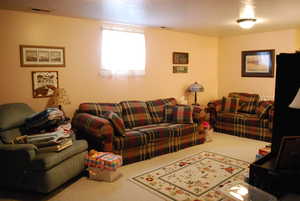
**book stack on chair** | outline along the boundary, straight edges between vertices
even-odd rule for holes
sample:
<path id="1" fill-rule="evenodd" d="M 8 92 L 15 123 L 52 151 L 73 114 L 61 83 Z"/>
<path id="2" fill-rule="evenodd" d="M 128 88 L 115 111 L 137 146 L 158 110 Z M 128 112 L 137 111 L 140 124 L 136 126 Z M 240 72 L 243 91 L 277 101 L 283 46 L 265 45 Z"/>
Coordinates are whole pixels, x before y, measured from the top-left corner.
<path id="1" fill-rule="evenodd" d="M 72 146 L 72 138 L 70 134 L 67 134 L 62 131 L 54 131 L 56 132 L 41 134 L 27 136 L 27 140 L 26 138 L 27 143 L 30 143 L 35 145 L 36 146 L 37 146 L 39 152 L 49 152 L 60 151 L 70 146 Z"/>

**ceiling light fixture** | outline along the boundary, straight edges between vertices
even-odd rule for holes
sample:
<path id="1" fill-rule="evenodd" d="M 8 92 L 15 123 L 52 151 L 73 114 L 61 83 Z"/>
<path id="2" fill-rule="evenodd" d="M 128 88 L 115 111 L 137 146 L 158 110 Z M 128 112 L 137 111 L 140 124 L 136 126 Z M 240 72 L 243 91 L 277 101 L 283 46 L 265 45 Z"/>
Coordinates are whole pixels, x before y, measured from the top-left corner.
<path id="1" fill-rule="evenodd" d="M 254 4 L 253 0 L 241 0 L 241 4 L 240 15 L 239 20 L 238 18 L 237 22 L 241 28 L 245 29 L 249 29 L 253 27 L 255 25 L 256 21 L 254 8 Z"/>
<path id="2" fill-rule="evenodd" d="M 237 23 L 239 23 L 239 26 L 244 29 L 248 29 L 252 28 L 255 24 L 256 23 L 256 19 L 254 18 L 244 18 L 243 19 L 239 19 L 238 18 Z"/>

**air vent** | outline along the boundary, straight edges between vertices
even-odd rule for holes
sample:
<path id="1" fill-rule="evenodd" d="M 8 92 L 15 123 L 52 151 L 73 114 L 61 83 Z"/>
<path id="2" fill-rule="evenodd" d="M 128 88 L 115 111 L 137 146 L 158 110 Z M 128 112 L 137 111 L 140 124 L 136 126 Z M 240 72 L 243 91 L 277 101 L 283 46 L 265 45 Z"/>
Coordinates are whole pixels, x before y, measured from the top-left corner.
<path id="1" fill-rule="evenodd" d="M 31 8 L 31 10 L 37 12 L 41 12 L 50 13 L 51 11 L 52 10 L 45 9 L 35 8 Z"/>

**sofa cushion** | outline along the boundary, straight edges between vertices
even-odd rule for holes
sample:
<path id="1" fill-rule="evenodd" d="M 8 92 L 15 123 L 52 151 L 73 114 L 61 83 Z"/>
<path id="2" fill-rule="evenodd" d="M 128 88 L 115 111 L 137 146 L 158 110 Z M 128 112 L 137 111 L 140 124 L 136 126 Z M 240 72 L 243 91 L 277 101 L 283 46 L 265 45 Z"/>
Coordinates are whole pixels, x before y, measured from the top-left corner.
<path id="1" fill-rule="evenodd" d="M 166 98 L 161 100 L 163 101 L 163 102 L 168 105 L 173 105 L 174 107 L 177 103 L 177 102 L 175 98 Z"/>
<path id="2" fill-rule="evenodd" d="M 165 105 L 164 110 L 164 122 L 166 123 L 168 122 L 172 122 L 173 118 L 173 107 L 175 106 L 169 105 Z"/>
<path id="3" fill-rule="evenodd" d="M 120 116 L 113 112 L 107 112 L 103 113 L 103 115 L 100 115 L 107 119 L 111 122 L 113 126 L 115 131 L 116 131 L 115 133 L 116 135 L 125 136 L 125 125 L 123 120 Z"/>
<path id="4" fill-rule="evenodd" d="M 154 100 L 148 101 L 146 102 L 148 109 L 152 118 L 152 122 L 155 123 L 159 123 L 163 122 L 164 118 L 164 107 L 166 103 L 161 99 L 156 99 L 158 100 Z"/>
<path id="5" fill-rule="evenodd" d="M 87 142 L 84 140 L 75 140 L 77 141 L 73 141 L 73 145 L 59 152 L 51 152 L 37 153 L 35 158 L 33 159 L 31 164 L 28 169 L 31 170 L 36 170 L 41 171 L 48 170 L 53 167 L 57 165 L 67 159 L 73 156 L 86 150 L 87 150 Z"/>
<path id="6" fill-rule="evenodd" d="M 182 106 L 173 106 L 172 121 L 173 123 L 182 124 L 186 124 L 193 123 L 193 107 L 188 105 L 184 105 Z"/>
<path id="7" fill-rule="evenodd" d="M 125 136 L 120 136 L 114 137 L 113 142 L 115 151 L 116 150 L 120 150 L 129 148 L 134 147 L 141 146 L 147 144 L 148 144 L 149 139 L 147 135 L 147 134 L 141 132 L 137 130 L 127 129 L 125 133 Z"/>
<path id="8" fill-rule="evenodd" d="M 236 128 L 240 127 L 238 125 L 241 124 L 243 124 L 249 126 L 268 128 L 268 124 L 265 124 L 262 119 L 261 121 L 256 114 L 238 113 L 234 113 L 220 112 L 217 117 L 219 122 L 229 122 L 237 125 Z"/>
<path id="9" fill-rule="evenodd" d="M 237 97 L 241 100 L 239 100 L 240 104 L 240 108 L 239 108 L 238 112 L 243 112 L 253 114 L 255 114 L 257 105 L 258 105 L 259 100 L 259 96 L 258 94 L 240 93 L 233 92 L 229 94 L 229 97 Z"/>
<path id="10" fill-rule="evenodd" d="M 239 105 L 239 98 L 237 97 L 223 97 L 222 100 L 222 112 L 229 112 L 236 113 L 238 111 Z"/>
<path id="11" fill-rule="evenodd" d="M 114 112 L 120 116 L 121 118 L 122 114 L 122 108 L 120 104 L 114 103 L 81 103 L 79 106 L 79 112 L 83 113 L 87 113 L 92 114 L 98 116 L 99 116 L 106 112 L 110 112 L 110 111 Z"/>
<path id="12" fill-rule="evenodd" d="M 150 114 L 147 107 L 146 103 L 142 101 L 123 101 L 119 104 L 121 104 L 123 113 L 122 115 L 126 128 L 130 128 L 134 127 L 139 126 L 150 124 L 152 123 Z"/>
<path id="13" fill-rule="evenodd" d="M 257 113 L 258 118 L 262 119 L 267 117 L 268 115 L 268 111 L 273 105 L 273 101 L 261 101 L 258 106 L 256 110 L 256 115 Z"/>
<path id="14" fill-rule="evenodd" d="M 27 104 L 21 103 L 13 103 L 9 104 L 6 104 L 0 105 L 0 131 L 6 130 L 19 127 L 24 124 L 26 117 L 33 114 L 34 112 Z"/>

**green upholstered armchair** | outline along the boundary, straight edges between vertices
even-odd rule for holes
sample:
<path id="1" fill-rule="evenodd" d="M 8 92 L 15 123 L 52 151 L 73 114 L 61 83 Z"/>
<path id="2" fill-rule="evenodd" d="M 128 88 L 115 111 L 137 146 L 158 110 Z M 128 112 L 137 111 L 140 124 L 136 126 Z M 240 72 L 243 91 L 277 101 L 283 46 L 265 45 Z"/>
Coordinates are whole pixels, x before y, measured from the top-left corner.
<path id="1" fill-rule="evenodd" d="M 87 152 L 87 144 L 85 140 L 74 140 L 73 145 L 65 150 L 58 152 L 50 152 L 40 153 L 33 144 L 11 144 L 16 137 L 21 135 L 19 128 L 24 124 L 25 118 L 34 113 L 35 113 L 29 106 L 23 103 L 0 104 L 0 157 L 1 161 L 0 170 L 0 188 L 4 187 L 18 189 L 34 191 L 44 193 L 50 192 L 65 182 L 81 173 L 84 169 L 84 156 Z"/>

